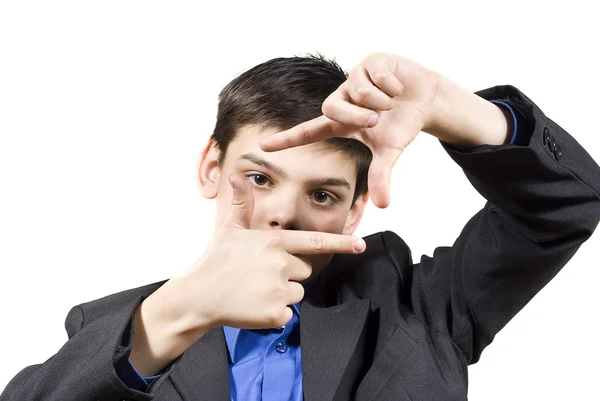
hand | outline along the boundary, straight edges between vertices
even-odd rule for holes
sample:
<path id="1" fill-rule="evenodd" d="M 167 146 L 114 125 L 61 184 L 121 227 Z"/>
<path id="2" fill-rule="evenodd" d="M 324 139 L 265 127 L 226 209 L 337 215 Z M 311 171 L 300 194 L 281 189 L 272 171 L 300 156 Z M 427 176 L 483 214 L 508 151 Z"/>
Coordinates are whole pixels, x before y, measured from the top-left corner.
<path id="1" fill-rule="evenodd" d="M 437 74 L 428 70 L 412 61 L 398 56 L 376 53 L 369 56 L 350 72 L 348 79 L 323 102 L 322 110 L 324 115 L 286 130 L 264 138 L 261 142 L 261 148 L 265 151 L 274 151 L 316 142 L 334 137 L 352 138 L 361 141 L 371 149 L 373 157 L 368 176 L 370 198 L 376 206 L 383 208 L 389 206 L 389 191 L 392 168 L 403 151 L 428 124 L 439 91 L 439 78 Z"/>
<path id="2" fill-rule="evenodd" d="M 281 327 L 291 320 L 293 312 L 289 306 L 298 302 L 304 297 L 304 289 L 300 282 L 309 278 L 312 273 L 311 265 L 299 255 L 342 253 L 362 253 L 366 245 L 361 238 L 330 233 L 282 230 L 249 230 L 254 204 L 252 189 L 246 179 L 238 174 L 231 174 L 230 182 L 234 190 L 231 211 L 225 222 L 217 231 L 211 244 L 200 261 L 184 273 L 169 280 L 140 304 L 136 310 L 134 322 L 135 330 L 130 360 L 137 371 L 144 376 L 153 375 L 180 355 L 210 330 L 224 325 L 248 329 Z"/>
<path id="3" fill-rule="evenodd" d="M 184 276 L 175 279 L 185 283 L 183 289 L 189 299 L 185 303 L 191 308 L 197 308 L 197 314 L 205 326 L 216 327 L 224 325 L 241 328 L 270 328 L 285 325 L 292 317 L 292 311 L 289 306 L 301 301 L 304 295 L 304 289 L 300 282 L 310 278 L 312 271 L 310 263 L 297 255 L 344 253 L 356 254 L 364 250 L 364 241 L 356 237 L 328 233 L 284 230 L 249 230 L 253 209 L 253 192 L 247 180 L 239 174 L 232 174 L 229 179 L 233 189 L 233 197 L 231 211 L 224 223 L 216 232 L 214 239 L 201 260 Z M 357 240 L 359 249 L 354 248 Z"/>

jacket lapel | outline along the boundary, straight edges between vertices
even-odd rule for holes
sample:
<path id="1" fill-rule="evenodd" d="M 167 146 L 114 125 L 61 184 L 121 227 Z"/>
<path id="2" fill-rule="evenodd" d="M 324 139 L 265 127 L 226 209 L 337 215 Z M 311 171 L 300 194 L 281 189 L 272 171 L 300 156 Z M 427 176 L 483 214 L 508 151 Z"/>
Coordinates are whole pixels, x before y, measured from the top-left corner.
<path id="1" fill-rule="evenodd" d="M 204 400 L 217 401 L 230 401 L 230 389 L 227 347 L 222 329 L 218 328 L 210 331 L 184 353 L 171 375 L 171 379 L 185 401 L 200 401 Z"/>
<path id="2" fill-rule="evenodd" d="M 368 300 L 356 300 L 329 307 L 321 307 L 312 302 L 309 296 L 302 304 L 300 317 L 302 368 L 304 397 L 305 401 L 331 401 L 335 395 L 341 380 L 356 349 L 363 347 L 364 335 L 360 336 L 364 331 L 370 303 Z M 349 394 L 344 398 L 349 399 Z M 359 365 L 353 368 L 359 369 Z"/>
<path id="3" fill-rule="evenodd" d="M 305 401 L 331 401 L 335 395 L 345 372 L 352 367 L 357 371 L 362 360 L 360 355 L 355 363 L 349 363 L 354 355 L 364 347 L 364 333 L 370 305 L 370 301 L 357 299 L 339 304 L 337 299 L 331 299 L 331 293 L 335 294 L 335 289 L 316 284 L 307 294 L 301 306 L 300 317 L 303 392 Z M 200 400 L 230 401 L 230 388 L 227 345 L 222 329 L 214 329 L 209 332 L 184 353 L 171 375 L 171 379 L 185 401 L 198 401 L 198 394 L 202 395 Z M 349 377 L 350 381 L 354 382 L 355 377 Z M 348 399 L 349 394 L 342 398 Z"/>

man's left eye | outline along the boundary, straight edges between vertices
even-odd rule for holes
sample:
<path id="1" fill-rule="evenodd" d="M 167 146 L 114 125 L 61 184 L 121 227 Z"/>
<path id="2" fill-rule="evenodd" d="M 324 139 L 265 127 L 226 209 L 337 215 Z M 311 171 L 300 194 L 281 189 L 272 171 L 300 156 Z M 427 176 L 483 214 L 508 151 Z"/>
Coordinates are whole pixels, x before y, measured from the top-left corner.
<path id="1" fill-rule="evenodd" d="M 315 201 L 319 204 L 326 205 L 330 205 L 333 203 L 335 203 L 333 197 L 329 194 L 327 192 L 321 191 L 315 191 L 312 196 Z"/>

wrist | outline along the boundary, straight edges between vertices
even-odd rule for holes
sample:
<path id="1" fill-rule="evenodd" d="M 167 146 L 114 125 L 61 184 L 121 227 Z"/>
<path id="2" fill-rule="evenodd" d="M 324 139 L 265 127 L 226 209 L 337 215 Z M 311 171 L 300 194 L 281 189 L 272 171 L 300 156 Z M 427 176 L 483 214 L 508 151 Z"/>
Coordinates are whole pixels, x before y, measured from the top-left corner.
<path id="1" fill-rule="evenodd" d="M 439 74 L 439 90 L 423 130 L 443 141 L 459 147 L 471 147 L 485 144 L 494 145 L 501 145 L 509 142 L 512 136 L 512 129 L 511 116 L 499 107 L 492 103 L 463 88 L 443 75 Z"/>
<path id="2" fill-rule="evenodd" d="M 199 332 L 205 332 L 219 326 L 215 315 L 208 306 L 211 304 L 210 299 L 209 289 L 204 286 L 199 285 L 193 274 L 193 270 L 173 278 L 168 281 L 158 290 L 152 295 L 158 295 L 154 301 L 157 305 L 157 310 L 161 310 L 161 318 L 171 323 L 177 333 L 181 334 Z M 200 294 L 208 295 L 200 298 Z"/>
<path id="3" fill-rule="evenodd" d="M 132 350 L 130 356 L 130 361 L 137 371 L 143 376 L 150 376 L 158 372 L 174 360 L 211 329 L 207 325 L 202 324 L 183 308 L 178 307 L 184 298 L 176 290 L 177 285 L 169 281 L 140 304 L 136 310 L 134 320 L 134 336 Z"/>

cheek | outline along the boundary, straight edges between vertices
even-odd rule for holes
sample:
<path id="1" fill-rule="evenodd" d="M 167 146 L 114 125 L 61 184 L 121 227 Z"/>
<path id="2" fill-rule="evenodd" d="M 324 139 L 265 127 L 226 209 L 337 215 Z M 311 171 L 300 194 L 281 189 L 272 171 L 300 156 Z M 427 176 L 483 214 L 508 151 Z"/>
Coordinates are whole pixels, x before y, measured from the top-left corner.
<path id="1" fill-rule="evenodd" d="M 340 211 L 335 213 L 321 213 L 314 216 L 313 221 L 313 226 L 314 226 L 311 230 L 324 232 L 335 233 L 341 233 L 345 225 L 347 215 L 344 211 Z"/>

